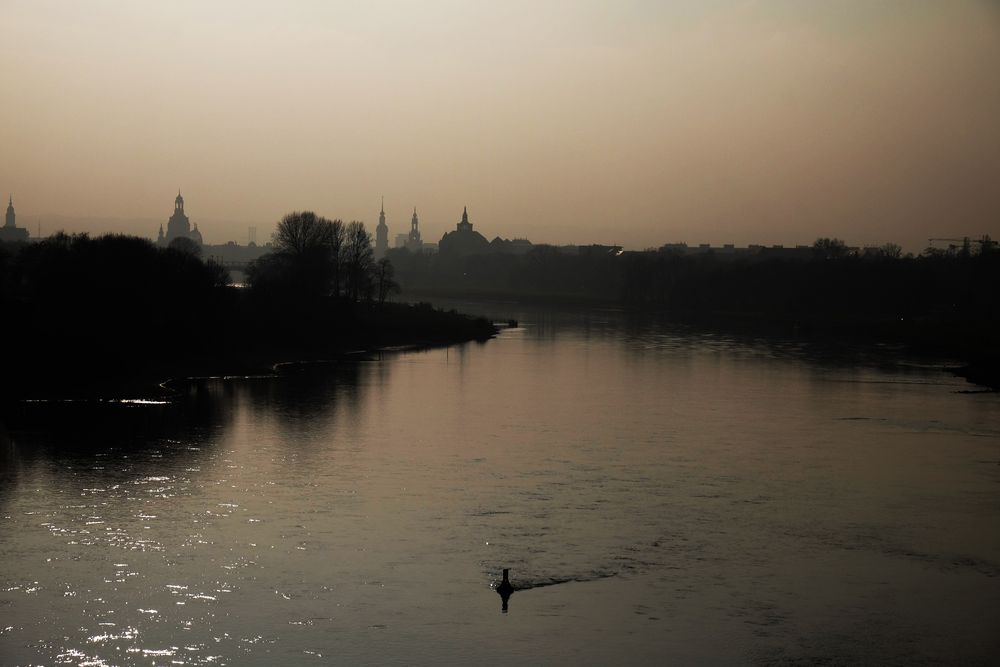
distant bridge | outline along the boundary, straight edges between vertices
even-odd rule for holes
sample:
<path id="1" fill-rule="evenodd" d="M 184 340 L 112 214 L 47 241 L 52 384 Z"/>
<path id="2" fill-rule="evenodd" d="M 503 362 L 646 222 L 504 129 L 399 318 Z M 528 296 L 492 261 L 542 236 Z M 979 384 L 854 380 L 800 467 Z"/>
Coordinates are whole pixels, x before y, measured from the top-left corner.
<path id="1" fill-rule="evenodd" d="M 209 256 L 207 259 L 229 270 L 246 271 L 251 261 L 247 260 L 228 260 L 218 256 Z"/>

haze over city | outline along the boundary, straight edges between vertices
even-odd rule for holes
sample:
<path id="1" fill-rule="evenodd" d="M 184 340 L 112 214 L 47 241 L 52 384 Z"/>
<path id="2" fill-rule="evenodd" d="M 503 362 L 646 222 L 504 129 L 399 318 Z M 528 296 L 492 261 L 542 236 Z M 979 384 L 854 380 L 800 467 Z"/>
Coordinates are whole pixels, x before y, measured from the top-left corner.
<path id="1" fill-rule="evenodd" d="M 819 236 L 838 236 L 858 245 L 895 241 L 918 252 L 930 237 L 1000 233 L 1000 76 L 1000 11 L 994 2 L 586 2 L 434 2 L 87 2 L 5 2 L 0 31 L 0 192 L 13 194 L 20 222 L 34 232 L 122 232 L 154 236 L 180 186 L 207 242 L 246 241 L 248 225 L 257 225 L 262 241 L 282 215 L 296 208 L 374 225 L 383 194 L 392 235 L 404 231 L 414 205 L 429 240 L 454 227 L 465 204 L 482 233 L 552 243 L 613 243 L 636 249 L 666 243 L 810 243 Z"/>
<path id="2" fill-rule="evenodd" d="M 0 667 L 4 665 L 574 665 L 990 665 L 1000 649 L 1000 116 L 1000 0 L 1 0 L 0 38 Z"/>

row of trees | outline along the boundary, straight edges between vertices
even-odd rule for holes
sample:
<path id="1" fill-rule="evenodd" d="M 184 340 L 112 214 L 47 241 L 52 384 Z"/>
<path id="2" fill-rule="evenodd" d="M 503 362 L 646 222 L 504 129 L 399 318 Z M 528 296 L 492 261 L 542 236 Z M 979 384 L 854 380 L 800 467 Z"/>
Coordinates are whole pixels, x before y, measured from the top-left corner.
<path id="1" fill-rule="evenodd" d="M 370 236 L 362 222 L 344 223 L 341 219 L 329 220 L 310 211 L 288 213 L 279 223 L 273 236 L 274 252 L 255 261 L 248 268 L 248 282 L 253 292 L 261 295 L 310 301 L 325 297 L 342 298 L 355 302 L 376 301 L 381 304 L 399 290 L 392 263 L 386 258 L 375 260 Z"/>
<path id="2" fill-rule="evenodd" d="M 420 342 L 434 344 L 486 338 L 495 332 L 490 322 L 431 309 L 384 302 L 397 288 L 388 261 L 374 261 L 370 237 L 361 224 L 329 221 L 309 213 L 292 213 L 280 222 L 275 238 L 276 252 L 250 267 L 251 290 L 233 289 L 224 267 L 201 259 L 199 247 L 181 238 L 165 249 L 139 237 L 112 235 L 93 237 L 59 233 L 37 243 L 0 243 L 0 312 L 8 345 L 0 369 L 0 410 L 12 399 L 34 397 L 118 395 L 169 377 L 253 372 L 283 359 L 329 358 L 341 351 Z"/>
<path id="3" fill-rule="evenodd" d="M 170 377 L 176 369 L 186 369 L 190 360 L 208 358 L 229 347 L 227 326 L 237 294 L 226 286 L 230 280 L 224 268 L 212 262 L 205 262 L 183 248 L 158 248 L 147 239 L 120 235 L 91 236 L 59 233 L 36 243 L 0 244 L 0 316 L 4 323 L 6 348 L 2 364 L 0 402 L 7 396 L 44 395 L 53 386 L 99 384 L 126 373 L 147 371 L 154 376 Z"/>
<path id="4" fill-rule="evenodd" d="M 830 321 L 956 317 L 978 319 L 1000 315 L 1000 297 L 994 287 L 1000 280 L 1000 252 L 986 242 L 978 252 L 930 252 L 919 256 L 905 255 L 895 243 L 857 253 L 839 239 L 823 238 L 801 252 L 766 252 L 737 255 L 689 254 L 672 247 L 638 252 L 569 255 L 543 245 L 522 256 L 496 254 L 456 258 L 390 251 L 406 290 L 453 294 L 507 296 L 604 301 L 678 313 L 741 313 L 748 317 L 825 319 Z"/>

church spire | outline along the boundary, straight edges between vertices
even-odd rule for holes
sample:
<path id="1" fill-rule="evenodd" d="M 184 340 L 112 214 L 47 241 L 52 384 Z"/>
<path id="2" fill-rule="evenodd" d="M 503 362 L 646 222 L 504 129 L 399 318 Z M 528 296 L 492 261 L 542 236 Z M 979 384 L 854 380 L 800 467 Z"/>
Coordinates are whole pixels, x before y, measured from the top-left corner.
<path id="1" fill-rule="evenodd" d="M 6 210 L 5 221 L 5 227 L 15 227 L 15 213 L 14 208 L 12 202 L 12 193 L 9 197 L 9 201 L 8 206 Z"/>
<path id="2" fill-rule="evenodd" d="M 467 206 L 463 206 L 463 214 L 460 222 L 457 226 L 457 231 L 467 231 L 472 232 L 473 227 L 468 218 Z"/>
<path id="3" fill-rule="evenodd" d="M 416 210 L 414 206 L 414 212 L 411 221 L 411 230 L 409 234 L 409 244 L 419 250 L 421 244 L 419 228 L 419 222 Z"/>
<path id="4" fill-rule="evenodd" d="M 376 237 L 374 251 L 375 260 L 382 259 L 388 251 L 388 227 L 386 223 L 386 215 L 384 209 L 384 194 L 381 198 L 381 208 L 376 229 Z"/>
<path id="5" fill-rule="evenodd" d="M 386 217 L 384 209 L 384 196 L 382 196 L 382 202 L 381 209 L 379 215 L 379 220 L 377 228 L 377 233 L 381 239 L 383 232 L 387 235 Z"/>

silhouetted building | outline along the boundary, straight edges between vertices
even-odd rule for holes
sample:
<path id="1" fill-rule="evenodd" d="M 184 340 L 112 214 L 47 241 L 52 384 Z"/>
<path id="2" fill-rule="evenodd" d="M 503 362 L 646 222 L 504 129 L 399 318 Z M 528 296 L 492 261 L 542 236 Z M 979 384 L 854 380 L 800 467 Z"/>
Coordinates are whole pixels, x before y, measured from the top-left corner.
<path id="1" fill-rule="evenodd" d="M 175 238 L 187 238 L 193 241 L 201 247 L 203 240 L 196 223 L 192 229 L 189 219 L 184 210 L 184 201 L 179 190 L 175 201 L 175 206 L 173 215 L 169 218 L 165 236 L 161 225 L 157 240 L 158 245 L 169 245 Z"/>
<path id="2" fill-rule="evenodd" d="M 421 252 L 423 245 L 419 229 L 419 222 L 416 210 L 415 206 L 411 222 L 411 229 L 408 236 L 405 247 L 412 252 Z"/>
<path id="3" fill-rule="evenodd" d="M 710 255 L 718 259 L 738 258 L 743 259 L 792 259 L 807 260 L 812 258 L 814 253 L 811 246 L 799 245 L 792 247 L 786 247 L 782 245 L 767 246 L 758 244 L 752 244 L 746 247 L 737 247 L 733 244 L 725 244 L 721 246 L 715 246 L 705 243 L 694 246 L 682 242 L 665 244 L 659 248 L 660 252 L 669 254 L 690 256 L 699 255 Z"/>
<path id="4" fill-rule="evenodd" d="M 581 256 L 595 258 L 609 256 L 620 256 L 624 250 L 621 246 L 613 245 L 591 244 L 589 245 L 582 245 L 578 247 L 578 254 Z"/>
<path id="5" fill-rule="evenodd" d="M 386 223 L 386 218 L 384 208 L 384 197 L 383 199 L 378 224 L 376 228 L 376 238 L 374 250 L 374 256 L 376 260 L 384 257 L 388 249 L 388 227 Z"/>
<path id="6" fill-rule="evenodd" d="M 516 255 L 525 255 L 535 247 L 530 240 L 524 238 L 506 239 L 496 236 L 490 243 L 490 248 L 491 252 Z"/>
<path id="7" fill-rule="evenodd" d="M 439 250 L 442 255 L 465 255 L 484 254 L 490 251 L 490 244 L 483 235 L 473 230 L 473 225 L 468 220 L 467 206 L 463 211 L 462 219 L 456 226 L 456 230 L 445 234 L 439 242 Z"/>
<path id="8" fill-rule="evenodd" d="M 29 240 L 29 234 L 27 228 L 20 228 L 16 227 L 15 222 L 16 219 L 11 194 L 5 216 L 5 224 L 0 230 L 0 241 L 15 242 L 20 241 L 25 242 Z"/>

